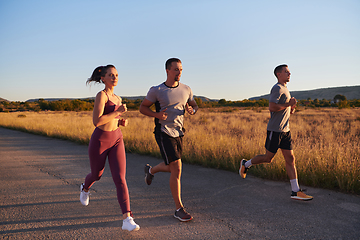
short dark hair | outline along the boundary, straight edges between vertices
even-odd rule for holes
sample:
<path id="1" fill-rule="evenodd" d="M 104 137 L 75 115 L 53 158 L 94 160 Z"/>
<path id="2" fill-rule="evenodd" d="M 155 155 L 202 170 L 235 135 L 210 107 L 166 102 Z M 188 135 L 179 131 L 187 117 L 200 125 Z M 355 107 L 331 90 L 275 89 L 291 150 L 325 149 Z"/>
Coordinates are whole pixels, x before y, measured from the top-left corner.
<path id="1" fill-rule="evenodd" d="M 170 70 L 172 63 L 172 62 L 176 62 L 181 63 L 181 60 L 177 58 L 171 58 L 167 60 L 165 64 L 165 69 L 166 69 Z"/>
<path id="2" fill-rule="evenodd" d="M 86 84 L 88 84 L 92 82 L 101 83 L 101 77 L 104 77 L 106 74 L 108 69 L 110 68 L 114 68 L 116 69 L 114 65 L 109 64 L 109 65 L 104 66 L 100 66 L 96 68 L 93 72 L 91 77 L 86 81 Z"/>
<path id="3" fill-rule="evenodd" d="M 278 66 L 274 69 L 274 73 L 277 79 L 277 73 L 280 73 L 284 67 L 288 67 L 288 65 L 284 64 Z"/>

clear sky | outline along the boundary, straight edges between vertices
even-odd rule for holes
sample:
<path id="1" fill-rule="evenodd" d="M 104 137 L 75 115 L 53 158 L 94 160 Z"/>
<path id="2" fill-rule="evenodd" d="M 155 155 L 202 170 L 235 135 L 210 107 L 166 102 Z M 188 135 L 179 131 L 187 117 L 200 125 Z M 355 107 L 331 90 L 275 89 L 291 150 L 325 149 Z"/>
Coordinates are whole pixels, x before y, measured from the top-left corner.
<path id="1" fill-rule="evenodd" d="M 180 1 L 158 0 L 108 0 L 63 0 L 59 1 L 37 0 L 0 0 L 0 97 L 13 101 L 23 101 L 36 98 L 77 98 L 94 97 L 98 91 L 104 89 L 102 85 L 85 86 L 85 82 L 95 68 L 100 65 L 112 64 L 117 67 L 119 74 L 119 83 L 115 90 L 116 94 L 122 96 L 134 96 L 145 95 L 151 86 L 161 84 L 166 78 L 164 63 L 169 57 L 178 57 L 183 61 L 183 71 L 181 81 L 191 87 L 195 95 L 208 97 L 214 99 L 241 100 L 269 93 L 270 88 L 277 82 L 272 70 L 279 64 L 288 63 L 292 76 L 287 88 L 291 91 L 332 87 L 360 85 L 360 0 L 354 0 L 243 0 L 186 0 Z"/>

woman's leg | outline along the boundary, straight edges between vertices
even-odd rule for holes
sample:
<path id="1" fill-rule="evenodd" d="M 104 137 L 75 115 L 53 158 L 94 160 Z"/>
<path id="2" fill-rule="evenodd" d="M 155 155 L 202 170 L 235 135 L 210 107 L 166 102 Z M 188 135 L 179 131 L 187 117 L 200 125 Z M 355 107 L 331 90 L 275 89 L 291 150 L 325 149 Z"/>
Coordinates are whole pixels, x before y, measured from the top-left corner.
<path id="1" fill-rule="evenodd" d="M 104 170 L 107 154 L 106 147 L 110 147 L 100 141 L 101 134 L 102 130 L 98 129 L 95 129 L 90 141 L 88 150 L 90 163 L 91 172 L 86 176 L 84 185 L 84 189 L 87 190 L 92 186 L 94 182 L 100 180 L 101 177 L 104 171 Z"/>
<path id="2" fill-rule="evenodd" d="M 129 215 L 131 214 L 130 206 L 130 202 L 127 184 L 126 179 L 126 157 L 124 144 L 121 133 L 120 131 L 121 136 L 119 137 L 117 142 L 112 148 L 109 152 L 108 157 L 109 164 L 113 180 L 116 186 L 117 194 L 118 201 L 123 212 L 121 213 Z"/>

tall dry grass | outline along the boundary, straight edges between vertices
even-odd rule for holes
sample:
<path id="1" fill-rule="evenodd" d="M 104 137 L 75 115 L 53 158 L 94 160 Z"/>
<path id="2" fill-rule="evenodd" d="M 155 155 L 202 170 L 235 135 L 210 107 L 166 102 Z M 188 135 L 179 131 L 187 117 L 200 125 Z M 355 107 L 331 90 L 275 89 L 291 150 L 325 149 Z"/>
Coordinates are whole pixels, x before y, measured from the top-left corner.
<path id="1" fill-rule="evenodd" d="M 33 133 L 46 136 L 69 140 L 87 144 L 89 141 L 89 137 L 94 129 L 92 122 L 92 112 L 55 112 L 47 111 L 45 112 L 24 112 L 0 113 L 0 126 L 12 129 Z"/>
<path id="2" fill-rule="evenodd" d="M 290 126 L 295 146 L 296 163 L 300 182 L 305 185 L 333 189 L 338 189 L 345 192 L 360 194 L 360 109 L 310 109 L 299 111 L 291 117 Z M 266 127 L 269 117 L 269 112 L 264 109 L 257 109 L 224 108 L 220 109 L 202 109 L 194 116 L 186 116 L 185 123 L 186 133 L 184 141 L 184 151 L 183 160 L 189 163 L 202 165 L 208 167 L 237 171 L 242 158 L 249 159 L 255 155 L 265 153 L 264 144 L 266 136 Z M 0 126 L 71 140 L 87 144 L 94 128 L 92 124 L 91 112 L 28 112 L 24 113 L 0 113 Z M 154 119 L 141 115 L 138 111 L 129 111 L 123 116 L 129 119 L 129 125 L 122 130 L 127 151 L 158 156 L 159 152 L 153 136 Z M 250 174 L 274 180 L 288 180 L 282 155 L 279 151 L 271 164 L 258 165 L 251 168 Z"/>

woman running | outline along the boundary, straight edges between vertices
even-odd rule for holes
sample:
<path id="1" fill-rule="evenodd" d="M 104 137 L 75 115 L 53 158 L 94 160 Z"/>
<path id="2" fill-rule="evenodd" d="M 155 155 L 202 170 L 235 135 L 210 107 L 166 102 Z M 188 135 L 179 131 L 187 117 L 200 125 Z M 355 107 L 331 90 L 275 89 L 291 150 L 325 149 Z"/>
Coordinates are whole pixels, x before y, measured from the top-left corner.
<path id="1" fill-rule="evenodd" d="M 130 231 L 137 230 L 140 228 L 133 220 L 130 208 L 130 202 L 127 184 L 125 177 L 126 173 L 126 158 L 122 132 L 118 126 L 127 126 L 127 120 L 120 118 L 121 114 L 127 111 L 126 104 L 122 104 L 121 98 L 115 95 L 113 91 L 118 82 L 118 73 L 116 69 L 113 65 L 99 66 L 94 70 L 92 76 L 85 82 L 89 84 L 93 82 L 98 83 L 104 83 L 105 87 L 104 90 L 100 91 L 96 96 L 93 112 L 93 123 L 96 127 L 91 137 L 88 150 L 90 162 L 91 172 L 86 176 L 85 181 L 80 187 L 80 202 L 86 206 L 89 204 L 89 190 L 92 185 L 102 177 L 107 156 L 113 180 L 116 186 L 117 194 L 117 198 L 121 208 L 123 216 L 123 222 L 122 229 Z"/>

